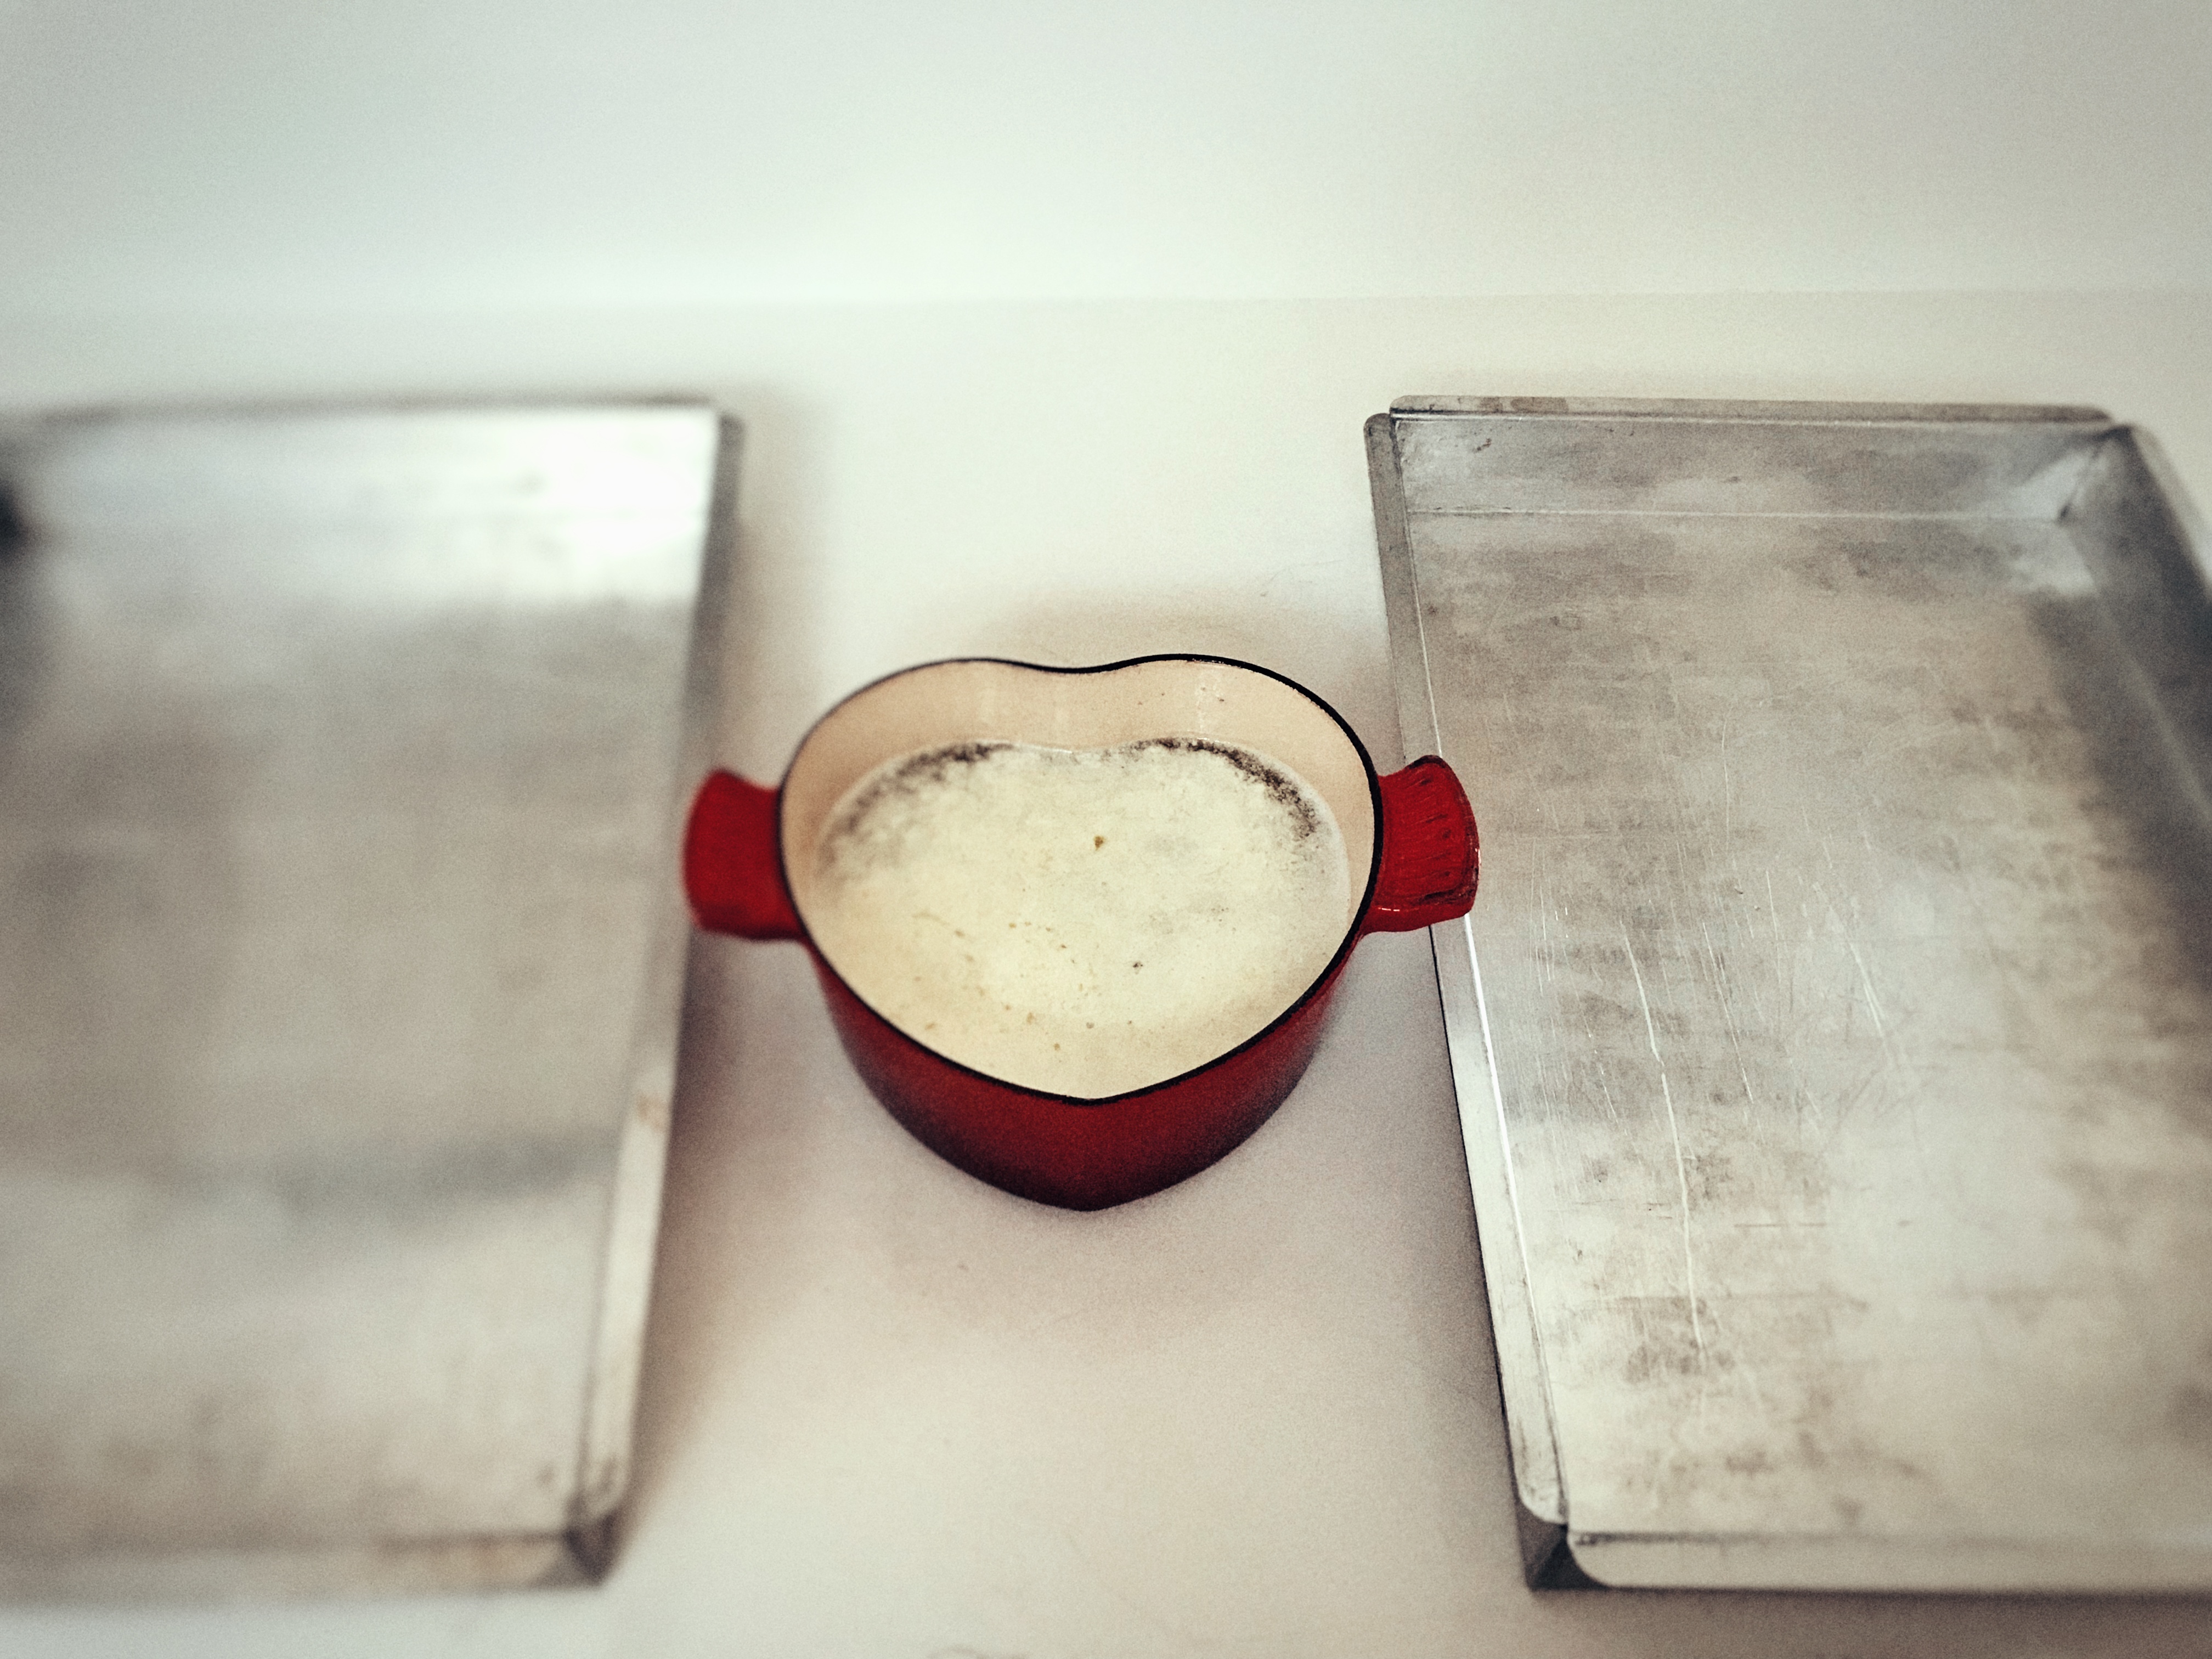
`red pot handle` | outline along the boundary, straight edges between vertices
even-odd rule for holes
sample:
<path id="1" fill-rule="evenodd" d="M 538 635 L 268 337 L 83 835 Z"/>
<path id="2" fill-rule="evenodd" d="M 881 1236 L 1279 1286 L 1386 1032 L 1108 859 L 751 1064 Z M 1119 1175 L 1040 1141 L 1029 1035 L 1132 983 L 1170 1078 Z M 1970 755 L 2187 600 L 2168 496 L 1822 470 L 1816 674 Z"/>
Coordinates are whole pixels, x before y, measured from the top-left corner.
<path id="1" fill-rule="evenodd" d="M 685 833 L 683 861 L 685 888 L 695 917 L 702 929 L 760 940 L 797 939 L 804 936 L 781 873 L 779 854 L 778 792 L 747 781 L 724 769 L 708 775 L 694 800 Z"/>
<path id="2" fill-rule="evenodd" d="M 1375 897 L 1362 927 L 1363 933 L 1410 931 L 1457 918 L 1469 912 L 1477 890 L 1480 862 L 1479 830 L 1467 796 L 1453 769 L 1442 758 L 1429 755 L 1380 780 L 1382 856 Z"/>

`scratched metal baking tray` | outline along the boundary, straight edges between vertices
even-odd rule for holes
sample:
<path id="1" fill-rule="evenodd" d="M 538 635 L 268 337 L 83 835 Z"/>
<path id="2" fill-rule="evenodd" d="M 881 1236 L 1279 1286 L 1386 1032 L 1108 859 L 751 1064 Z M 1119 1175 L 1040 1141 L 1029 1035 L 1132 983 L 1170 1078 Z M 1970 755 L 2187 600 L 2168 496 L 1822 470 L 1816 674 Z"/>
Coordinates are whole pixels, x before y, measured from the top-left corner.
<path id="1" fill-rule="evenodd" d="M 443 1587 L 571 1579 L 599 1562 L 624 1479 L 664 1152 L 686 928 L 673 868 L 678 791 L 697 768 L 713 695 L 719 490 L 733 463 L 725 425 L 710 408 L 663 404 L 84 416 L 0 423 L 0 1595 L 33 1598 Z"/>
<path id="2" fill-rule="evenodd" d="M 2212 621 L 2204 537 L 2153 441 L 2093 410 L 1417 398 L 1370 422 L 1371 471 L 1402 722 L 1409 750 L 1439 749 L 1469 784 L 1485 832 L 1484 892 L 1469 919 L 1434 933 L 1532 1580 L 1647 1585 L 2110 1590 L 2212 1588 Z"/>

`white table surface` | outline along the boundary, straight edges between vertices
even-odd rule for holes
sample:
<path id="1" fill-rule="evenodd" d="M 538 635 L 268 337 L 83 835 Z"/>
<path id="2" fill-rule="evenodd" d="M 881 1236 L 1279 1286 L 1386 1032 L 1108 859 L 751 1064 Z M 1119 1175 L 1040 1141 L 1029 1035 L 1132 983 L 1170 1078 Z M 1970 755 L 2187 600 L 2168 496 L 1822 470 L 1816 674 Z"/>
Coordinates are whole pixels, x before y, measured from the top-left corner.
<path id="1" fill-rule="evenodd" d="M 1485 1306 L 1426 942 L 1417 935 L 1364 944 L 1315 1066 L 1273 1121 L 1224 1164 L 1156 1198 L 1087 1217 L 1016 1201 L 944 1166 L 878 1109 L 843 1061 L 795 947 L 697 945 L 628 1540 L 607 1583 L 584 1590 L 247 1607 L 0 1610 L 0 1655 L 906 1656 L 917 1659 L 1104 1659 L 1121 1656 L 1787 1656 L 2212 1655 L 2212 1601 L 1533 1593 L 1522 1587 Z M 1359 423 L 1405 392 L 2092 403 L 2156 432 L 2201 502 L 2212 503 L 2212 294 L 1897 295 L 1036 305 L 0 325 L 0 406 L 145 399 L 699 392 L 746 422 L 741 560 L 722 757 L 769 778 L 817 712 L 872 675 L 927 658 L 972 652 L 1073 663 L 1170 649 L 1244 656 L 1291 674 L 1338 704 L 1382 759 L 1398 754 Z"/>

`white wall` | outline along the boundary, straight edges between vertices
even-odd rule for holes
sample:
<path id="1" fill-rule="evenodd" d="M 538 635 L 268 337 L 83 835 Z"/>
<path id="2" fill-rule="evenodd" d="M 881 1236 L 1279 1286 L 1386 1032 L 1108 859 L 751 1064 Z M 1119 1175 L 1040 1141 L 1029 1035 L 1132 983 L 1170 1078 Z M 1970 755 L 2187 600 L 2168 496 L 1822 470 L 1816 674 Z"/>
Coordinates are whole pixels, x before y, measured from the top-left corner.
<path id="1" fill-rule="evenodd" d="M 526 307 L 886 297 L 1331 295 L 1802 289 L 2165 288 L 2212 282 L 2212 7 L 2203 0 L 1869 0 L 1868 4 L 1648 0 L 1097 0 L 1088 4 L 714 0 L 0 0 L 0 310 L 16 313 Z"/>

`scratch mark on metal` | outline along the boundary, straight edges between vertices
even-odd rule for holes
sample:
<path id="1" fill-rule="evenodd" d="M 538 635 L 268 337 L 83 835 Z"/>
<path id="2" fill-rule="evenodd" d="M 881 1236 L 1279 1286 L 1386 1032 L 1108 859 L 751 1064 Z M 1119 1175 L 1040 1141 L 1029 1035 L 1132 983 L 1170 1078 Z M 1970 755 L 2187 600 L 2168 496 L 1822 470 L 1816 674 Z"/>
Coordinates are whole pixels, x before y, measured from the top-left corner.
<path id="1" fill-rule="evenodd" d="M 1771 863 L 1765 869 L 1764 875 L 1773 943 L 1772 965 L 1779 1001 L 1777 1018 L 1778 1025 L 1784 1030 L 1795 1016 L 1795 981 L 1788 969 L 1784 936 L 1781 927 L 1774 889 L 1772 866 Z"/>
<path id="2" fill-rule="evenodd" d="M 1690 1226 L 1690 1206 L 1686 1162 L 1667 1069 L 1656 1035 L 1656 1027 L 1638 959 L 1632 939 L 1625 928 L 1623 937 L 1637 986 L 1650 1047 L 1658 1068 L 1677 1177 L 1685 1267 L 1685 1278 L 1693 1339 L 1698 1353 L 1701 1372 L 1709 1362 L 1700 1316 L 1694 1258 Z"/>
<path id="3" fill-rule="evenodd" d="M 1916 1158 L 1924 1178 L 1932 1179 L 1921 1133 L 1920 1114 L 1921 1080 L 1917 1068 L 1889 1032 L 1882 1006 L 1863 955 L 1833 902 L 1822 893 L 1831 915 L 1857 969 L 1867 1006 L 1872 1019 L 1881 1053 L 1882 1068 L 1903 1101 Z"/>
<path id="4" fill-rule="evenodd" d="M 1846 932 L 1844 943 L 1856 966 L 1876 1032 L 1887 1049 L 1889 1045 L 1888 1035 L 1881 1006 L 1865 961 L 1854 939 Z"/>
<path id="5" fill-rule="evenodd" d="M 1734 845 L 1732 775 L 1729 757 L 1729 722 L 1728 716 L 1723 714 L 1721 732 L 1720 757 L 1723 779 L 1724 842 L 1730 847 Z"/>
<path id="6" fill-rule="evenodd" d="M 1706 951 L 1711 968 L 1723 1018 L 1747 1103 L 1746 1127 L 1748 1130 L 1759 1104 L 1749 1079 L 1727 969 L 1714 943 L 1710 924 L 1701 924 Z"/>

